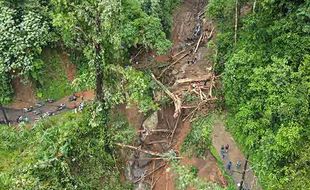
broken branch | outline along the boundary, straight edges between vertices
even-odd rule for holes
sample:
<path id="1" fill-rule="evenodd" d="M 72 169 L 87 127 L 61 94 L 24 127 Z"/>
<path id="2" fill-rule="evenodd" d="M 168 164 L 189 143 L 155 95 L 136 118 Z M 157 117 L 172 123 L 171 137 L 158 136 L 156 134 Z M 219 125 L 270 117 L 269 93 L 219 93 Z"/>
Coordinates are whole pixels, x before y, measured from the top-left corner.
<path id="1" fill-rule="evenodd" d="M 142 152 L 150 155 L 159 157 L 163 157 L 163 156 L 162 154 L 150 151 L 141 149 L 140 148 L 129 145 L 122 144 L 120 143 L 116 143 L 116 145 L 121 147 L 124 148 L 128 148 Z"/>
<path id="2" fill-rule="evenodd" d="M 148 132 L 172 132 L 170 130 L 166 129 L 156 129 L 152 130 L 148 130 Z M 140 132 L 144 132 L 147 130 L 138 130 L 139 134 Z"/>
<path id="3" fill-rule="evenodd" d="M 191 119 L 192 117 L 195 113 L 201 106 L 202 105 L 205 103 L 206 103 L 211 100 L 216 100 L 217 98 L 216 97 L 214 98 L 207 99 L 205 100 L 200 102 L 195 109 L 182 120 L 183 121 L 184 121 L 189 117 L 191 116 Z"/>
<path id="4" fill-rule="evenodd" d="M 185 49 L 183 49 L 183 50 L 179 52 L 174 55 L 172 55 L 172 58 L 174 58 L 183 53 L 187 50 Z"/>
<path id="5" fill-rule="evenodd" d="M 151 188 L 151 190 L 153 190 L 154 189 L 157 182 L 158 182 L 162 175 L 160 175 L 155 181 L 152 185 Z"/>
<path id="6" fill-rule="evenodd" d="M 183 55 L 182 56 L 172 63 L 167 67 L 163 70 L 159 76 L 160 79 L 164 73 L 170 68 L 177 63 L 190 54 L 187 53 Z"/>
<path id="7" fill-rule="evenodd" d="M 171 137 L 169 145 L 171 145 L 174 137 L 175 132 L 179 122 L 179 120 L 181 116 L 181 115 L 180 113 L 176 121 L 173 131 L 171 135 Z"/>
<path id="8" fill-rule="evenodd" d="M 167 165 L 166 164 L 165 162 L 164 164 L 163 164 L 152 171 L 146 175 L 140 178 L 133 183 L 136 183 L 142 180 L 143 179 L 144 179 L 158 170 Z"/>
<path id="9" fill-rule="evenodd" d="M 196 48 L 195 47 L 194 53 L 196 53 L 198 49 L 202 39 L 203 39 L 203 35 L 204 37 L 203 33 L 202 33 L 197 43 Z"/>
<path id="10" fill-rule="evenodd" d="M 145 144 L 151 145 L 150 144 L 166 143 L 168 142 L 165 140 L 161 140 L 157 141 L 153 141 Z"/>
<path id="11" fill-rule="evenodd" d="M 175 109 L 174 118 L 178 117 L 178 115 L 179 115 L 181 111 L 181 107 L 182 103 L 181 99 L 174 94 L 168 90 L 169 89 L 158 80 L 156 78 L 153 73 L 152 75 L 151 73 L 151 75 L 154 80 L 164 91 L 173 101 L 175 106 Z"/>
<path id="12" fill-rule="evenodd" d="M 177 81 L 175 83 L 174 86 L 179 84 L 186 83 L 196 82 L 207 81 L 211 79 L 212 75 L 211 74 L 207 74 L 209 75 L 206 75 L 202 77 L 192 78 L 187 78 L 175 80 Z"/>
<path id="13" fill-rule="evenodd" d="M 216 27 L 213 27 L 210 33 L 207 38 L 207 40 L 210 40 L 213 34 L 213 32 L 215 28 Z"/>
<path id="14" fill-rule="evenodd" d="M 214 85 L 214 81 L 215 77 L 213 74 L 211 81 L 211 83 L 209 93 L 209 97 L 212 98 L 213 98 L 212 93 L 212 92 Z"/>

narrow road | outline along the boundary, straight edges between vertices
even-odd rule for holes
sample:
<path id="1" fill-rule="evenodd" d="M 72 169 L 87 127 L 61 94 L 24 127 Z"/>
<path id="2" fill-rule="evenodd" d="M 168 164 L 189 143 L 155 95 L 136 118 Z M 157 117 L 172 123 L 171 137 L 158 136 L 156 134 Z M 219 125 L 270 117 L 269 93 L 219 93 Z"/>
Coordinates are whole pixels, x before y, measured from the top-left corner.
<path id="1" fill-rule="evenodd" d="M 243 167 L 245 163 L 245 159 L 246 160 L 244 155 L 240 150 L 237 144 L 234 140 L 230 133 L 226 131 L 223 121 L 217 120 L 216 120 L 214 125 L 212 137 L 212 141 L 213 145 L 216 149 L 219 155 L 221 155 L 221 146 L 224 145 L 228 144 L 229 145 L 229 149 L 223 160 L 223 161 L 225 168 L 230 160 L 232 162 L 232 166 L 231 171 L 227 172 L 230 173 L 236 185 L 241 182 L 242 178 Z M 255 190 L 260 190 L 262 189 L 258 182 L 258 180 L 253 171 L 250 164 L 248 163 L 247 169 L 245 175 L 244 186 L 246 189 Z M 239 161 L 241 162 L 241 167 L 238 169 L 235 164 Z"/>
<path id="2" fill-rule="evenodd" d="M 94 99 L 94 97 L 93 92 L 87 91 L 85 92 L 80 92 L 75 94 L 79 97 L 76 101 L 69 101 L 69 97 L 65 97 L 52 103 L 46 103 L 41 107 L 37 107 L 34 105 L 32 105 L 33 109 L 34 110 L 30 112 L 24 113 L 23 109 L 19 109 L 8 107 L 4 107 L 4 109 L 7 115 L 9 122 L 13 125 L 17 124 L 17 119 L 19 116 L 23 116 L 28 118 L 29 119 L 29 123 L 33 123 L 34 122 L 41 117 L 44 113 L 48 112 L 52 112 L 56 115 L 60 114 L 60 113 L 68 111 L 73 109 L 77 106 L 83 101 L 90 101 Z M 66 108 L 60 111 L 57 110 L 57 107 L 61 104 L 65 104 Z M 4 116 L 2 112 L 0 112 L 0 122 L 4 121 Z M 36 115 L 33 111 L 40 111 L 42 113 Z M 83 99 L 82 101 L 82 97 L 83 95 Z"/>

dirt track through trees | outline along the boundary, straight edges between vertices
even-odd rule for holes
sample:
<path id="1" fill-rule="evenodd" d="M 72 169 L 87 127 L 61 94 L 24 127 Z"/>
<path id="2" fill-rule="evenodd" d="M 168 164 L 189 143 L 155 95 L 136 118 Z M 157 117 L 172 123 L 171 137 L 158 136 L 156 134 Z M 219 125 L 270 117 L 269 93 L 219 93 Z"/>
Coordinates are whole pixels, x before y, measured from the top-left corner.
<path id="1" fill-rule="evenodd" d="M 231 171 L 228 171 L 232 176 L 235 183 L 236 184 L 240 183 L 242 178 L 243 167 L 245 163 L 246 158 L 240 150 L 238 146 L 229 132 L 226 131 L 223 121 L 222 121 L 218 119 L 214 124 L 212 138 L 212 143 L 213 145 L 216 149 L 219 155 L 221 156 L 221 146 L 224 145 L 224 147 L 227 143 L 229 145 L 229 149 L 227 154 L 224 154 L 225 156 L 223 160 L 224 166 L 226 167 L 229 161 L 232 161 L 232 167 Z M 253 169 L 250 163 L 249 163 L 245 174 L 244 187 L 248 188 L 251 190 L 261 190 L 257 177 L 253 174 Z M 239 160 L 241 162 L 241 166 L 239 169 L 235 166 Z"/>

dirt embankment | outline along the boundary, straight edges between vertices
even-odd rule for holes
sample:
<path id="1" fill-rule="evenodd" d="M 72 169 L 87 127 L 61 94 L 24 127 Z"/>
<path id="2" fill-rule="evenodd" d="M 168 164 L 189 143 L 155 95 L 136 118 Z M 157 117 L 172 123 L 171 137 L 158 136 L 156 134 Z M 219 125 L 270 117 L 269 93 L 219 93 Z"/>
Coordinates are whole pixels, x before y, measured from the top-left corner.
<path id="1" fill-rule="evenodd" d="M 136 127 L 141 132 L 140 137 L 136 145 L 137 150 L 132 155 L 129 159 L 127 177 L 137 185 L 137 189 L 143 189 L 148 186 L 156 190 L 174 190 L 176 177 L 172 171 L 171 166 L 165 161 L 151 156 L 144 151 L 159 154 L 167 154 L 171 153 L 180 156 L 181 145 L 191 130 L 191 117 L 186 117 L 194 110 L 189 108 L 195 108 L 199 102 L 203 100 L 208 108 L 212 109 L 213 102 L 208 106 L 207 100 L 212 99 L 212 88 L 214 85 L 212 80 L 210 80 L 213 75 L 212 68 L 212 64 L 209 60 L 206 55 L 210 54 L 210 50 L 206 46 L 206 44 L 213 34 L 213 29 L 212 22 L 206 20 L 203 15 L 206 3 L 206 0 L 184 0 L 175 11 L 172 37 L 173 45 L 169 55 L 155 56 L 151 53 L 143 53 L 134 59 L 137 60 L 135 68 L 152 68 L 156 76 L 165 84 L 172 94 L 178 97 L 183 98 L 184 93 L 194 91 L 199 89 L 200 93 L 194 94 L 199 100 L 191 105 L 185 105 L 182 98 L 182 111 L 177 115 L 173 106 L 163 107 L 158 112 L 152 130 L 147 130 L 142 126 L 144 121 L 134 122 L 139 118 L 131 115 L 138 115 L 133 112 L 127 117 L 130 123 L 135 123 Z M 181 164 L 195 166 L 198 170 L 198 175 L 201 179 L 217 183 L 222 186 L 228 185 L 219 167 L 216 160 L 209 151 L 206 151 L 206 158 L 202 159 L 194 157 L 182 157 Z M 157 69 L 156 62 L 168 62 L 168 67 Z M 152 63 L 155 59 L 155 65 Z M 181 81 L 190 81 L 188 82 L 179 82 Z M 204 81 L 201 77 L 206 78 Z M 193 90 L 193 83 L 195 86 Z"/>
<path id="2" fill-rule="evenodd" d="M 57 111 L 57 107 L 61 104 L 66 104 L 67 108 L 68 109 L 62 110 L 65 111 L 69 109 L 72 109 L 81 103 L 83 99 L 78 98 L 79 101 L 71 102 L 67 99 L 70 97 L 65 97 L 52 103 L 46 103 L 41 108 L 34 105 L 39 102 L 36 96 L 36 88 L 34 84 L 30 80 L 24 79 L 18 76 L 13 78 L 12 85 L 14 93 L 13 102 L 9 105 L 5 107 L 6 113 L 11 124 L 15 124 L 18 117 L 23 116 L 27 117 L 31 123 L 38 119 L 43 114 L 47 112 L 54 112 L 56 115 L 62 112 Z M 73 81 L 76 76 L 76 65 L 70 62 L 68 54 L 63 51 L 59 53 L 60 59 L 61 57 L 60 65 L 65 72 L 69 81 Z M 86 101 L 90 101 L 94 99 L 94 93 L 91 91 L 85 91 L 83 92 L 75 93 L 78 97 L 82 97 Z M 35 111 L 41 112 L 43 113 L 37 116 L 34 112 L 30 112 L 24 113 L 23 108 L 33 107 Z M 52 57 L 50 50 L 46 50 L 47 57 Z M 5 119 L 1 111 L 0 116 L 0 121 L 3 121 Z"/>

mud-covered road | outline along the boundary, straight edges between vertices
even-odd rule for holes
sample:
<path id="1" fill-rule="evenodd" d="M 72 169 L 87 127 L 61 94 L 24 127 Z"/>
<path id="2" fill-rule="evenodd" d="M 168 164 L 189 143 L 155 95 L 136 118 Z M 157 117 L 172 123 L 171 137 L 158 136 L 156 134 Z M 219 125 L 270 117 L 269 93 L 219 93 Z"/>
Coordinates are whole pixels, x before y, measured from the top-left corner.
<path id="1" fill-rule="evenodd" d="M 21 116 L 25 118 L 27 117 L 29 121 L 27 122 L 32 123 L 39 119 L 43 117 L 43 115 L 49 112 L 50 113 L 54 113 L 52 114 L 57 115 L 63 112 L 69 111 L 74 109 L 79 106 L 81 102 L 86 102 L 91 101 L 95 98 L 92 91 L 84 91 L 86 92 L 82 92 L 76 93 L 77 97 L 77 101 L 71 101 L 69 100 L 69 96 L 56 101 L 51 103 L 45 102 L 43 102 L 43 106 L 37 106 L 34 104 L 28 104 L 27 108 L 33 107 L 33 110 L 29 112 L 25 112 L 24 109 L 12 107 L 12 106 L 4 107 L 7 117 L 10 123 L 10 124 L 14 125 L 17 124 L 17 118 Z M 0 113 L 0 120 L 3 124 L 4 120 L 4 116 L 1 110 Z M 60 104 L 64 104 L 67 106 L 62 110 L 58 110 L 58 106 L 62 105 Z M 37 112 L 41 113 L 39 114 L 35 113 Z"/>

